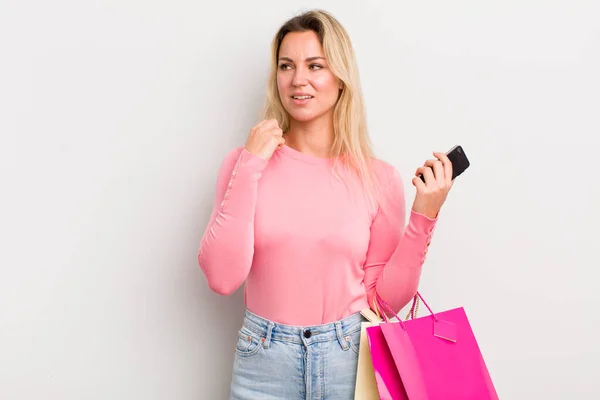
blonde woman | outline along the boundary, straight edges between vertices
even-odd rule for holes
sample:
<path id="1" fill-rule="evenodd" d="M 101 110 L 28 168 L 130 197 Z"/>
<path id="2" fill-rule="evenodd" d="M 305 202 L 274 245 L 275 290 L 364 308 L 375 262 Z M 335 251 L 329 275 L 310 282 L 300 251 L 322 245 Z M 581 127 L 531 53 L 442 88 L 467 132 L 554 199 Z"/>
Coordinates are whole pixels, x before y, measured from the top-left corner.
<path id="1" fill-rule="evenodd" d="M 353 399 L 360 336 L 361 310 L 370 306 L 378 293 L 394 310 L 400 310 L 416 292 L 426 251 L 440 210 L 452 185 L 452 167 L 445 154 L 437 153 L 417 169 L 412 181 L 417 193 L 407 222 L 403 184 L 398 172 L 389 164 L 374 158 L 370 147 L 356 62 L 348 34 L 335 18 L 327 12 L 314 10 L 290 19 L 278 31 L 272 43 L 272 65 L 264 119 L 251 129 L 245 145 L 230 151 L 222 164 L 218 177 L 213 211 L 200 245 L 198 261 L 210 288 L 221 295 L 230 295 L 244 283 L 246 312 L 237 340 L 230 399 Z"/>

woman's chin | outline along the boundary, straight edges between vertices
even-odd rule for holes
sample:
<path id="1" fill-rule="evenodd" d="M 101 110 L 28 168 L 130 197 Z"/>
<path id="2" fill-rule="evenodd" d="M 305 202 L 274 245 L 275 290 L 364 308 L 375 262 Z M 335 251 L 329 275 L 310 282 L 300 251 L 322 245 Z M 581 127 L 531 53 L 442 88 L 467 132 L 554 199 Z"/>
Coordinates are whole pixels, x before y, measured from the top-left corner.
<path id="1" fill-rule="evenodd" d="M 311 112 L 307 112 L 300 110 L 291 110 L 291 112 L 289 112 L 290 118 L 298 122 L 309 122 L 314 120 L 317 116 L 315 113 Z"/>

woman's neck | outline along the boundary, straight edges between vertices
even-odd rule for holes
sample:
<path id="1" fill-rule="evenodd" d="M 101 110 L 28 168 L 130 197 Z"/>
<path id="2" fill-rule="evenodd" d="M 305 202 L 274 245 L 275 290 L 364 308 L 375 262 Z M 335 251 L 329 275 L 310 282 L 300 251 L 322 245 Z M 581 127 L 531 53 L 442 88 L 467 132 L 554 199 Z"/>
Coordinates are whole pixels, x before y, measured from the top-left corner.
<path id="1" fill-rule="evenodd" d="M 329 157 L 334 139 L 333 121 L 329 121 L 326 123 L 318 123 L 317 121 L 310 123 L 303 123 L 291 120 L 290 125 L 290 129 L 283 135 L 286 141 L 286 145 L 298 151 L 318 157 Z"/>

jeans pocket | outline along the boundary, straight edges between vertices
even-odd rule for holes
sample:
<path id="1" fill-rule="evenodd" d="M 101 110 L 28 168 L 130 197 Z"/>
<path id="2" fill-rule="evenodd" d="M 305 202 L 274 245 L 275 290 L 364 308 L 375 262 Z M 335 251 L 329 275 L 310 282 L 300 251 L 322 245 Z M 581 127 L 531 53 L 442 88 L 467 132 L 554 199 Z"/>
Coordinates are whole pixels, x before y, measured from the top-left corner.
<path id="1" fill-rule="evenodd" d="M 259 352 L 262 347 L 262 338 L 258 337 L 254 332 L 252 332 L 244 327 L 238 332 L 238 339 L 235 346 L 236 354 L 242 357 L 250 357 L 255 355 Z"/>
<path id="2" fill-rule="evenodd" d="M 358 355 L 359 353 L 360 348 L 360 344 L 361 330 L 360 329 L 358 330 L 350 333 L 346 335 L 346 340 L 348 343 L 351 350 Z"/>

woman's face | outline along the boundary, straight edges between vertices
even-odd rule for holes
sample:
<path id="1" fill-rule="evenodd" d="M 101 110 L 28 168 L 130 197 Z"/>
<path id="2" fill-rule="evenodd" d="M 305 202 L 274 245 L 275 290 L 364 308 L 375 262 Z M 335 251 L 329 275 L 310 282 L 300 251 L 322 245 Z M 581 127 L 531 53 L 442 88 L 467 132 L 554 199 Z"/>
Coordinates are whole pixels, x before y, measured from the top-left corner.
<path id="1" fill-rule="evenodd" d="M 277 81 L 279 93 L 283 106 L 293 119 L 300 122 L 307 122 L 333 115 L 333 108 L 337 101 L 341 87 L 341 81 L 337 79 L 329 68 L 320 42 L 317 35 L 314 31 L 288 33 L 284 38 L 280 47 L 278 64 Z"/>

